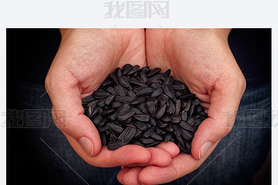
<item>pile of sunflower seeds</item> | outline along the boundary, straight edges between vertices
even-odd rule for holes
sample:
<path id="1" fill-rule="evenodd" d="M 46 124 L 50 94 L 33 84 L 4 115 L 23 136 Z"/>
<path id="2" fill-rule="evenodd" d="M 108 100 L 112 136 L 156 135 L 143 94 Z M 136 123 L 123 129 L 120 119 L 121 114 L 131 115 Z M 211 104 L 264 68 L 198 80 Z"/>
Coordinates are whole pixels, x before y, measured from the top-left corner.
<path id="1" fill-rule="evenodd" d="M 140 69 L 138 65 L 133 66 L 129 64 L 125 64 L 122 68 L 118 68 L 112 73 L 108 77 L 92 95 L 81 100 L 85 111 L 85 115 L 89 117 L 100 133 L 101 140 L 103 145 L 107 145 L 108 149 L 114 150 L 124 145 L 130 144 L 134 144 L 146 147 L 155 146 L 164 141 L 165 142 L 171 141 L 177 144 L 181 151 L 190 155 L 191 148 L 191 144 L 194 134 L 198 127 L 207 116 L 203 108 L 200 104 L 200 100 L 191 93 L 185 84 L 180 81 L 176 80 L 170 75 L 171 71 L 170 69 L 162 73 L 160 68 L 149 69 L 147 66 Z"/>

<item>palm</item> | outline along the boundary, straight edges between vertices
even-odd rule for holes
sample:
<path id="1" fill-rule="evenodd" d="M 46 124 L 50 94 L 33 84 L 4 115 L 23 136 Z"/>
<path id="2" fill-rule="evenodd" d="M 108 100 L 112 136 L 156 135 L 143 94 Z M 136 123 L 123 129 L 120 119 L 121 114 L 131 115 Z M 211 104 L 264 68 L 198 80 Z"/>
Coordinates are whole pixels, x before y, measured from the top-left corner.
<path id="1" fill-rule="evenodd" d="M 86 96 L 90 94 L 99 87 L 100 83 L 118 66 L 122 66 L 127 63 L 138 64 L 141 66 L 145 66 L 145 55 L 144 34 L 144 30 L 134 29 L 136 30 L 124 30 L 120 29 L 110 30 L 98 30 L 94 29 L 89 31 L 85 30 L 78 30 L 78 38 L 72 38 L 66 41 L 65 45 L 63 45 L 63 51 L 59 51 L 66 57 L 70 59 L 67 66 L 67 70 L 71 72 L 73 76 L 75 76 L 80 83 L 81 93 L 82 97 Z"/>

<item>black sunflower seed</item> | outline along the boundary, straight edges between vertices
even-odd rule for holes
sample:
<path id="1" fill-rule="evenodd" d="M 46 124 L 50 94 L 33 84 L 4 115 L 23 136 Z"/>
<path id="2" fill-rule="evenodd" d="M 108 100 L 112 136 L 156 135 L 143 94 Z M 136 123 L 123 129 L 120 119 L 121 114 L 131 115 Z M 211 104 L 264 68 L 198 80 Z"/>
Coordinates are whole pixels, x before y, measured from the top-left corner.
<path id="1" fill-rule="evenodd" d="M 145 88 L 141 90 L 137 93 L 135 94 L 138 96 L 145 96 L 149 95 L 153 92 L 152 88 L 148 87 Z"/>
<path id="2" fill-rule="evenodd" d="M 114 88 L 116 93 L 120 96 L 126 96 L 126 92 L 123 86 L 119 85 L 116 85 Z"/>
<path id="3" fill-rule="evenodd" d="M 114 99 L 117 101 L 119 101 L 123 103 L 131 103 L 134 99 L 136 97 L 124 96 L 119 96 Z"/>
<path id="4" fill-rule="evenodd" d="M 196 106 L 200 104 L 200 102 L 199 98 L 195 98 L 192 103 L 192 105 L 195 105 Z"/>
<path id="5" fill-rule="evenodd" d="M 188 94 L 180 96 L 180 99 L 185 100 L 190 99 L 190 100 L 196 96 L 193 94 Z"/>
<path id="6" fill-rule="evenodd" d="M 164 80 L 163 85 L 165 86 L 169 86 L 173 84 L 174 79 L 171 77 L 166 77 Z"/>
<path id="7" fill-rule="evenodd" d="M 106 145 L 106 137 L 105 133 L 101 133 L 100 136 L 102 144 L 102 145 Z"/>
<path id="8" fill-rule="evenodd" d="M 135 65 L 127 74 L 127 75 L 131 75 L 138 71 L 140 67 L 139 65 Z"/>
<path id="9" fill-rule="evenodd" d="M 147 138 L 150 137 L 153 132 L 155 128 L 154 126 L 150 128 L 144 132 L 143 137 Z"/>
<path id="10" fill-rule="evenodd" d="M 169 116 L 164 116 L 160 119 L 164 122 L 170 122 L 171 121 L 171 117 Z"/>
<path id="11" fill-rule="evenodd" d="M 156 112 L 155 117 L 158 119 L 160 119 L 163 115 L 164 114 L 166 109 L 166 105 L 163 105 L 160 107 L 159 108 Z"/>
<path id="12" fill-rule="evenodd" d="M 94 110 L 91 114 L 90 116 L 89 114 L 89 118 L 92 119 L 96 117 L 99 112 L 99 109 L 94 109 Z"/>
<path id="13" fill-rule="evenodd" d="M 162 87 L 160 83 L 154 82 L 156 83 L 152 83 L 150 86 L 154 89 L 158 89 Z"/>
<path id="14" fill-rule="evenodd" d="M 122 76 L 122 72 L 121 68 L 117 67 L 115 70 L 115 75 L 118 77 Z"/>
<path id="15" fill-rule="evenodd" d="M 180 111 L 181 107 L 181 100 L 179 99 L 176 100 L 175 111 L 175 115 L 178 115 Z"/>
<path id="16" fill-rule="evenodd" d="M 191 140 L 193 137 L 193 136 L 192 132 L 187 131 L 189 130 L 181 129 L 181 134 L 183 138 L 187 140 Z"/>
<path id="17" fill-rule="evenodd" d="M 163 80 L 167 77 L 169 77 L 171 73 L 171 69 L 166 70 L 163 74 L 162 72 L 162 79 L 163 77 L 162 81 Z"/>
<path id="18" fill-rule="evenodd" d="M 157 141 L 153 140 L 155 139 L 149 138 L 140 138 L 140 139 L 143 144 L 151 144 Z"/>
<path id="19" fill-rule="evenodd" d="M 163 135 L 167 133 L 163 130 L 157 127 L 155 127 L 155 131 L 154 132 L 159 135 Z"/>
<path id="20" fill-rule="evenodd" d="M 92 114 L 93 110 L 92 106 L 87 106 L 86 111 L 85 109 L 85 113 L 88 117 L 89 116 Z"/>
<path id="21" fill-rule="evenodd" d="M 144 105 L 145 104 L 139 104 L 138 107 L 143 113 L 147 114 L 148 112 Z"/>
<path id="22" fill-rule="evenodd" d="M 175 139 L 176 138 L 179 144 L 180 143 L 183 147 L 185 145 L 184 141 L 181 136 L 174 135 Z"/>
<path id="23" fill-rule="evenodd" d="M 190 131 L 194 131 L 194 128 L 186 122 L 185 121 L 181 121 L 179 124 L 180 126 L 181 127 L 186 130 Z"/>
<path id="24" fill-rule="evenodd" d="M 150 122 L 149 120 L 150 125 L 155 126 L 156 124 L 156 120 L 152 117 L 150 117 Z"/>
<path id="25" fill-rule="evenodd" d="M 106 124 L 108 125 L 108 129 L 109 128 L 111 132 L 119 134 L 123 131 L 123 128 L 111 122 Z"/>
<path id="26" fill-rule="evenodd" d="M 147 87 L 147 85 L 139 78 L 130 78 L 129 82 L 132 84 L 134 84 L 140 86 Z"/>
<path id="27" fill-rule="evenodd" d="M 104 118 L 101 118 L 103 119 L 99 122 L 98 126 L 102 126 L 106 123 L 107 119 L 105 116 Z"/>
<path id="28" fill-rule="evenodd" d="M 107 148 L 110 150 L 115 150 L 121 147 L 122 146 L 122 142 L 117 140 L 118 141 L 113 141 L 108 143 Z"/>
<path id="29" fill-rule="evenodd" d="M 119 83 L 115 74 L 113 73 L 111 73 L 110 76 L 113 81 L 117 84 Z"/>
<path id="30" fill-rule="evenodd" d="M 101 114 L 100 114 L 93 119 L 93 123 L 97 126 L 98 126 L 102 119 L 103 118 Z"/>
<path id="31" fill-rule="evenodd" d="M 143 96 L 142 96 L 140 97 L 139 97 L 133 100 L 131 103 L 133 105 L 139 104 L 145 101 L 147 99 Z"/>
<path id="32" fill-rule="evenodd" d="M 112 87 L 107 87 L 107 89 L 106 89 L 109 93 L 114 94 L 116 93 L 114 88 Z"/>
<path id="33" fill-rule="evenodd" d="M 173 90 L 170 85 L 164 85 L 166 86 L 162 86 L 164 92 L 168 97 L 173 98 L 174 98 L 174 95 Z"/>
<path id="34" fill-rule="evenodd" d="M 157 122 L 157 126 L 160 128 L 164 128 L 169 124 L 167 122 L 163 122 L 159 120 Z"/>
<path id="35" fill-rule="evenodd" d="M 191 106 L 191 99 L 190 99 L 186 102 L 186 106 L 184 107 L 184 111 L 188 112 Z"/>
<path id="36" fill-rule="evenodd" d="M 132 91 L 131 90 L 127 92 L 127 96 L 129 96 L 135 98 L 136 96 L 136 94 Z"/>
<path id="37" fill-rule="evenodd" d="M 126 110 L 128 111 L 124 111 L 117 114 L 117 116 L 116 116 L 119 121 L 124 121 L 128 119 L 134 115 L 135 113 L 135 111 L 133 110 Z"/>
<path id="38" fill-rule="evenodd" d="M 183 121 L 186 121 L 188 116 L 187 112 L 184 110 L 181 112 L 181 117 Z"/>
<path id="39" fill-rule="evenodd" d="M 172 139 L 172 134 L 171 133 L 167 133 L 164 137 L 164 141 L 166 142 L 170 141 L 171 137 Z"/>
<path id="40" fill-rule="evenodd" d="M 155 68 L 151 70 L 150 71 L 147 76 L 150 77 L 160 72 L 162 70 L 159 68 Z"/>
<path id="41" fill-rule="evenodd" d="M 201 118 L 197 119 L 196 119 L 193 125 L 196 127 L 198 126 L 202 123 L 203 119 Z"/>
<path id="42" fill-rule="evenodd" d="M 117 112 L 116 114 L 116 112 L 108 116 L 108 119 L 112 121 L 115 121 L 116 119 Z"/>
<path id="43" fill-rule="evenodd" d="M 192 127 L 195 122 L 196 118 L 192 117 L 194 116 L 189 116 L 187 120 L 187 123 L 191 125 Z"/>
<path id="44" fill-rule="evenodd" d="M 146 75 L 145 72 L 141 71 L 139 74 L 139 76 L 143 83 L 146 83 L 147 81 L 148 80 Z"/>
<path id="45" fill-rule="evenodd" d="M 113 101 L 115 97 L 115 94 L 112 94 L 110 95 L 106 98 L 105 103 L 106 105 L 110 105 Z"/>
<path id="46" fill-rule="evenodd" d="M 102 87 L 110 85 L 113 83 L 113 80 L 109 78 L 107 78 L 101 85 Z"/>
<path id="47" fill-rule="evenodd" d="M 181 116 L 179 115 L 172 115 L 171 118 L 171 122 L 174 123 L 179 123 L 181 120 Z"/>
<path id="48" fill-rule="evenodd" d="M 116 111 L 113 109 L 107 109 L 102 112 L 102 116 L 106 116 Z"/>
<path id="49" fill-rule="evenodd" d="M 135 121 L 134 124 L 138 129 L 143 130 L 147 130 L 148 127 L 147 126 L 145 123 L 139 121 Z"/>
<path id="50" fill-rule="evenodd" d="M 142 146 L 144 147 L 144 144 L 142 142 L 135 140 L 130 143 L 132 144 Z"/>
<path id="51" fill-rule="evenodd" d="M 120 107 L 122 104 L 121 102 L 117 101 L 116 101 L 112 103 L 111 107 L 115 109 L 116 108 Z"/>
<path id="52" fill-rule="evenodd" d="M 198 113 L 204 112 L 204 108 L 200 105 L 198 105 L 195 107 L 195 111 Z"/>
<path id="53" fill-rule="evenodd" d="M 96 99 L 91 95 L 89 96 L 88 96 L 82 99 L 82 104 L 88 103 Z"/>
<path id="54" fill-rule="evenodd" d="M 96 91 L 93 93 L 94 98 L 99 99 L 105 98 L 105 97 L 109 96 L 109 93 L 106 91 L 100 89 Z"/>
<path id="55" fill-rule="evenodd" d="M 174 131 L 174 128 L 172 124 L 168 124 L 166 128 L 163 130 L 167 130 L 166 131 L 171 133 L 172 132 Z"/>
<path id="56" fill-rule="evenodd" d="M 129 88 L 130 86 L 129 79 L 125 76 L 122 76 L 118 77 L 118 82 L 124 87 Z"/>
<path id="57" fill-rule="evenodd" d="M 146 114 L 137 114 L 133 116 L 136 120 L 144 122 L 148 122 L 150 118 L 150 116 Z M 135 114 L 135 111 L 134 112 Z"/>
<path id="58" fill-rule="evenodd" d="M 154 91 L 153 92 L 151 95 L 151 97 L 159 97 L 157 96 L 161 95 L 162 91 L 163 92 L 162 88 L 159 88 Z"/>
<path id="59" fill-rule="evenodd" d="M 103 132 L 102 133 L 107 130 L 109 129 L 107 124 L 105 124 L 101 126 L 98 125 L 97 128 L 99 131 L 99 132 Z"/>
<path id="60" fill-rule="evenodd" d="M 130 105 L 126 104 L 123 104 L 118 108 L 117 113 L 120 113 L 126 111 L 130 109 Z"/>
<path id="61" fill-rule="evenodd" d="M 149 144 L 146 144 L 143 146 L 148 147 L 152 147 L 157 145 L 162 141 L 155 141 Z"/>
<path id="62" fill-rule="evenodd" d="M 137 129 L 133 127 L 129 126 L 127 127 L 126 127 L 124 131 L 123 131 L 119 137 L 120 139 L 121 137 L 122 145 L 128 144 L 131 139 L 133 138 L 136 133 Z"/>
<path id="63" fill-rule="evenodd" d="M 142 130 L 138 129 L 137 128 L 136 135 L 135 133 L 134 138 L 136 138 L 141 137 L 141 136 L 143 132 Z"/>
<path id="64" fill-rule="evenodd" d="M 125 75 L 132 70 L 133 66 L 129 64 L 125 64 L 122 68 L 122 74 Z"/>
<path id="65" fill-rule="evenodd" d="M 147 101 L 145 104 L 146 107 L 151 116 L 153 116 L 154 118 L 155 112 L 155 105 L 153 101 Z"/>
<path id="66" fill-rule="evenodd" d="M 181 136 L 181 128 L 177 125 L 173 125 L 174 129 L 173 133 L 177 136 Z"/>
<path id="67" fill-rule="evenodd" d="M 175 110 L 175 106 L 171 100 L 168 100 L 166 103 L 167 107 L 166 108 L 166 112 L 169 114 L 174 114 Z"/>
<path id="68" fill-rule="evenodd" d="M 175 90 L 182 90 L 186 89 L 186 86 L 183 84 L 179 84 L 175 85 L 172 85 L 172 89 Z"/>

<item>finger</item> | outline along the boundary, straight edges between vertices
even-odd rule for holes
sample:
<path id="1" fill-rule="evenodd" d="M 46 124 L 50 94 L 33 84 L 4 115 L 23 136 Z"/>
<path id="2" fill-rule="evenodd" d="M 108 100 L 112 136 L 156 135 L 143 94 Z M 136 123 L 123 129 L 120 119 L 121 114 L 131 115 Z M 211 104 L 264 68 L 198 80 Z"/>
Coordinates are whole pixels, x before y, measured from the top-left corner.
<path id="1" fill-rule="evenodd" d="M 169 153 L 172 158 L 179 154 L 180 150 L 176 144 L 172 142 L 162 142 L 162 143 L 156 146 L 156 148 L 162 149 L 163 150 Z"/>
<path id="2" fill-rule="evenodd" d="M 202 160 L 198 160 L 194 159 L 191 155 L 184 154 L 180 154 L 173 158 L 171 164 L 165 167 L 152 166 L 148 166 L 141 170 L 138 176 L 138 179 L 141 184 L 161 184 L 170 182 L 185 175 L 190 173 L 198 168 L 209 155 L 213 150 L 216 146 L 217 142 L 209 151 L 205 157 Z"/>
<path id="3" fill-rule="evenodd" d="M 122 178 L 123 184 L 128 185 L 140 185 L 140 184 L 138 180 L 138 175 L 142 169 L 142 167 L 136 167 L 132 168 L 125 172 Z"/>
<path id="4" fill-rule="evenodd" d="M 151 156 L 151 157 L 149 161 L 144 163 L 135 163 L 130 165 L 126 165 L 129 167 L 146 166 L 150 165 L 165 166 L 169 165 L 171 161 L 171 157 L 169 153 L 167 151 L 154 147 L 148 147 L 150 148 L 145 148 L 150 152 Z"/>
<path id="5" fill-rule="evenodd" d="M 123 181 L 123 177 L 126 172 L 127 172 L 132 168 L 127 167 L 123 167 L 119 172 L 117 175 L 118 182 L 119 181 L 122 185 L 124 182 Z"/>
<path id="6" fill-rule="evenodd" d="M 88 163 L 94 166 L 103 167 L 125 166 L 136 163 L 147 163 L 151 158 L 151 154 L 148 149 L 145 148 L 137 145 L 126 145 L 119 148 L 115 150 L 108 150 L 106 146 L 102 148 L 101 152 L 96 156 L 94 157 L 90 157 L 85 151 L 81 150 L 80 146 L 76 140 L 70 136 L 66 134 L 65 134 L 70 143 L 73 148 L 76 148 L 78 155 L 82 158 Z"/>
<path id="7" fill-rule="evenodd" d="M 201 159 L 205 155 L 212 145 L 225 136 L 230 132 L 233 126 L 235 120 L 237 109 L 239 105 L 241 97 L 244 91 L 244 84 L 241 84 L 241 82 L 235 82 L 230 84 L 237 84 L 235 85 L 229 85 L 221 84 L 224 82 L 215 82 L 214 89 L 211 94 L 211 100 L 210 105 L 208 111 L 208 118 L 201 123 L 196 132 L 193 139 L 191 152 L 195 159 Z"/>

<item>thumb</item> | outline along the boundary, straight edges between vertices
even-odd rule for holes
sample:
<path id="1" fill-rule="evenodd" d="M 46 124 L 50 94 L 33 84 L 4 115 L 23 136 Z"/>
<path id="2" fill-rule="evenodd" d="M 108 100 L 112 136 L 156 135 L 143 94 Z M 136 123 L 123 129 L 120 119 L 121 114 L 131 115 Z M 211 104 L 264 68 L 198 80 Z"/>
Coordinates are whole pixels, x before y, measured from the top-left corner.
<path id="1" fill-rule="evenodd" d="M 230 132 L 233 126 L 235 119 L 237 110 L 246 85 L 243 77 L 243 80 L 232 81 L 232 83 L 228 83 L 216 82 L 212 92 L 211 91 L 210 105 L 208 111 L 208 118 L 201 123 L 196 132 L 193 139 L 192 143 L 192 147 L 191 151 L 194 158 L 197 159 L 202 159 L 208 152 L 211 147 L 225 136 Z"/>
<path id="2" fill-rule="evenodd" d="M 62 74 L 57 71 L 54 73 L 50 70 L 45 82 L 45 86 L 50 98 L 53 105 L 52 110 L 52 114 L 53 120 L 56 125 L 62 132 L 67 134 L 76 140 L 83 149 L 89 156 L 93 156 L 97 155 L 100 151 L 102 146 L 101 145 L 100 137 L 98 131 L 92 123 L 90 119 L 83 114 L 84 112 L 81 101 L 81 91 L 79 88 L 79 81 L 70 74 L 67 70 L 63 70 L 63 79 L 58 79 L 60 78 L 59 74 Z"/>

